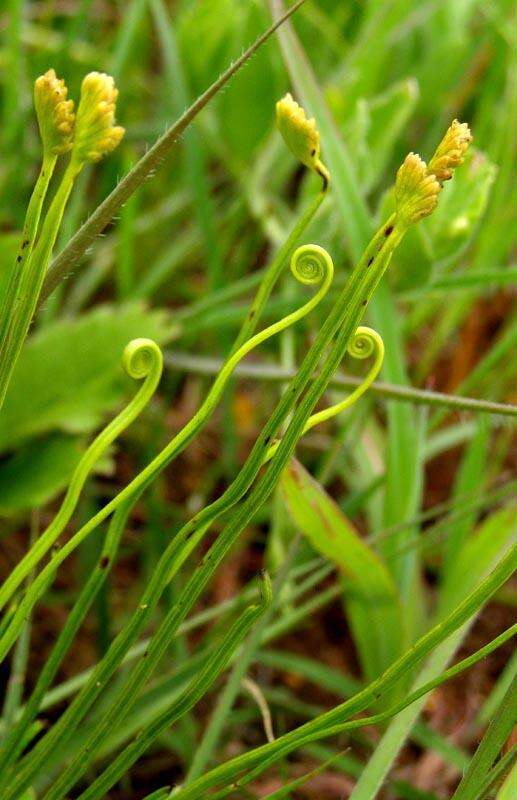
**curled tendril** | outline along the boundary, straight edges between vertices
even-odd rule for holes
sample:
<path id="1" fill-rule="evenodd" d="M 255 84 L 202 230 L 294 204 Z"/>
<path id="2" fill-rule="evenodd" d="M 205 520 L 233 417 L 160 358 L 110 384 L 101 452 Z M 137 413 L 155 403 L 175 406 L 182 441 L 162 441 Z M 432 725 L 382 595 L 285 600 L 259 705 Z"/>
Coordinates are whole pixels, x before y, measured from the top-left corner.
<path id="1" fill-rule="evenodd" d="M 137 338 L 130 341 L 126 346 L 123 353 L 122 362 L 124 368 L 128 375 L 134 379 L 139 380 L 145 378 L 158 368 L 161 375 L 162 363 L 163 360 L 161 350 L 153 340 L 145 338 Z"/>
<path id="2" fill-rule="evenodd" d="M 369 357 L 376 351 L 380 354 L 379 370 L 382 363 L 384 352 L 384 347 L 382 339 L 378 333 L 372 329 L 364 326 L 358 327 L 353 337 L 348 345 L 347 350 L 348 354 L 357 359 L 365 359 Z"/>
<path id="3" fill-rule="evenodd" d="M 238 363 L 248 353 L 264 341 L 291 326 L 304 317 L 318 305 L 328 291 L 332 282 L 334 271 L 333 261 L 329 253 L 318 245 L 312 244 L 299 246 L 292 254 L 290 265 L 293 276 L 301 283 L 308 285 L 321 284 L 317 292 L 307 303 L 282 319 L 256 334 L 241 346 L 227 361 L 212 388 L 209 397 L 220 382 L 221 386 L 217 393 L 219 399 L 220 392 Z"/>
<path id="4" fill-rule="evenodd" d="M 0 589 L 0 608 L 4 606 L 18 586 L 53 545 L 72 516 L 85 482 L 94 465 L 113 442 L 138 416 L 154 394 L 162 373 L 163 357 L 159 347 L 152 339 L 138 338 L 128 343 L 123 354 L 123 365 L 127 373 L 133 378 L 139 380 L 144 379 L 136 394 L 128 404 L 98 435 L 90 445 L 80 460 L 71 478 L 66 495 L 56 516 L 31 549 L 13 570 Z"/>
<path id="5" fill-rule="evenodd" d="M 367 374 L 359 386 L 342 401 L 310 416 L 302 431 L 302 435 L 317 425 L 334 417 L 351 406 L 365 393 L 377 376 L 382 366 L 385 350 L 382 338 L 376 331 L 368 327 L 360 326 L 356 330 L 354 335 L 347 347 L 348 354 L 357 359 L 364 359 L 374 356 L 374 361 Z M 280 445 L 280 440 L 276 440 L 267 451 L 264 462 L 270 461 Z"/>
<path id="6" fill-rule="evenodd" d="M 294 252 L 292 256 L 290 265 L 291 271 L 295 278 L 301 283 L 307 285 L 314 285 L 322 282 L 327 274 L 332 270 L 332 264 L 329 265 L 330 257 L 328 253 L 318 245 L 312 244 L 298 247 Z"/>
<path id="7" fill-rule="evenodd" d="M 304 245 L 294 252 L 291 261 L 294 275 L 298 278 L 298 265 L 302 254 L 307 260 L 310 255 L 321 263 L 321 284 L 313 297 L 300 308 L 256 334 L 247 341 L 229 358 L 214 382 L 203 404 L 189 422 L 147 466 L 112 500 L 98 512 L 56 552 L 31 585 L 30 589 L 21 600 L 10 626 L 0 640 L 0 662 L 5 656 L 16 639 L 25 619 L 51 581 L 59 564 L 105 519 L 114 512 L 120 513 L 121 520 L 138 494 L 177 455 L 196 434 L 210 415 L 220 399 L 226 385 L 238 363 L 252 350 L 263 342 L 305 317 L 325 296 L 331 284 L 334 270 L 332 259 L 328 253 L 317 245 Z M 67 504 L 67 514 L 64 522 L 57 526 L 57 517 L 49 528 L 27 555 L 17 566 L 0 591 L 0 608 L 11 597 L 14 590 L 56 539 L 71 515 L 78 498 Z M 155 352 L 157 358 L 156 367 L 147 377 L 137 397 L 141 396 L 145 387 L 151 384 L 155 375 L 157 384 L 161 372 L 162 362 L 161 350 L 149 340 L 140 340 L 145 343 L 144 350 L 138 354 L 130 345 L 123 362 L 133 370 L 140 371 L 141 360 Z M 127 415 L 131 403 L 117 419 L 125 415 L 122 428 L 128 424 Z M 80 491 L 90 467 L 88 467 L 76 492 Z M 97 438 L 96 442 L 108 432 L 115 421 Z M 71 483 L 65 503 L 71 491 Z M 58 517 L 64 511 L 61 507 Z"/>

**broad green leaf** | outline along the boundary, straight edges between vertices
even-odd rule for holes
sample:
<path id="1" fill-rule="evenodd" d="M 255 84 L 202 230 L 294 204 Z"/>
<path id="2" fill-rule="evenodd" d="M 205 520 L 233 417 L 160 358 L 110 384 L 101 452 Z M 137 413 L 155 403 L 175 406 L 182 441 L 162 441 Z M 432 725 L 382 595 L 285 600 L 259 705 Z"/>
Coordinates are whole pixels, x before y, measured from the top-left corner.
<path id="1" fill-rule="evenodd" d="M 133 390 L 132 381 L 126 377 L 121 364 L 122 353 L 127 343 L 135 337 L 151 337 L 159 342 L 164 340 L 165 328 L 163 312 L 145 310 L 141 305 L 131 304 L 119 308 L 101 307 L 76 319 L 51 323 L 38 332 L 28 341 L 17 364 L 0 418 L 0 451 L 11 449 L 35 436 L 58 430 L 70 433 L 89 432 L 97 426 L 106 412 L 116 407 L 124 397 L 125 392 Z"/>
<path id="2" fill-rule="evenodd" d="M 46 437 L 29 442 L 21 447 L 16 453 L 0 462 L 0 515 L 7 516 L 33 508 L 38 508 L 49 501 L 68 484 L 70 477 L 84 450 L 83 437 L 73 436 L 60 433 L 54 433 Z M 111 463 L 105 457 L 95 465 L 95 471 L 104 473 Z"/>
<path id="3" fill-rule="evenodd" d="M 315 549 L 336 564 L 343 576 L 344 601 L 365 675 L 370 680 L 382 672 L 401 652 L 403 637 L 403 623 L 397 590 L 390 574 L 376 553 L 362 541 L 355 528 L 325 491 L 294 458 L 281 477 L 280 489 L 290 515 L 302 533 L 311 543 Z"/>

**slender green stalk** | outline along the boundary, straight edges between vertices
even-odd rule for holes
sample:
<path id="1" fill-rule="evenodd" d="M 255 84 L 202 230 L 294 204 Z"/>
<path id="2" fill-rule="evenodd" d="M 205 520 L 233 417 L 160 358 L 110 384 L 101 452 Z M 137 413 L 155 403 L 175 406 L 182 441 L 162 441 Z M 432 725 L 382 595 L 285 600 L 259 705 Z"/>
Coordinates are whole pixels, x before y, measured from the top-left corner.
<path id="1" fill-rule="evenodd" d="M 303 435 L 316 426 L 333 418 L 356 403 L 369 388 L 382 367 L 384 355 L 384 343 L 378 333 L 367 327 L 359 326 L 356 331 L 347 349 L 349 354 L 360 359 L 366 358 L 373 354 L 375 355 L 374 361 L 368 372 L 356 389 L 340 402 L 311 415 L 305 424 L 301 434 Z M 278 440 L 269 449 L 264 460 L 264 464 L 273 457 L 280 443 Z"/>
<path id="2" fill-rule="evenodd" d="M 504 778 L 515 763 L 517 758 L 517 745 L 513 745 L 506 754 L 502 756 L 492 769 L 488 773 L 478 788 L 477 794 L 475 796 L 475 800 L 484 800 L 488 795 L 489 790 L 494 787 L 496 783 L 500 781 Z"/>
<path id="3" fill-rule="evenodd" d="M 170 787 L 165 787 L 160 789 L 155 792 L 153 792 L 145 797 L 144 800 L 165 800 L 169 797 Z"/>
<path id="4" fill-rule="evenodd" d="M 333 277 L 333 263 L 327 252 L 315 245 L 299 247 L 293 255 L 291 261 L 292 272 L 299 281 L 306 283 L 321 282 L 321 286 L 312 298 L 301 307 L 286 317 L 261 331 L 243 344 L 227 361 L 216 379 L 203 404 L 189 422 L 135 479 L 71 538 L 52 558 L 50 562 L 40 573 L 19 605 L 11 624 L 0 640 L 0 661 L 4 658 L 14 642 L 23 624 L 24 617 L 38 600 L 58 566 L 102 520 L 120 506 L 122 514 L 128 514 L 128 504 L 132 505 L 135 501 L 135 495 L 144 490 L 155 477 L 195 436 L 214 410 L 235 367 L 242 358 L 254 348 L 272 336 L 292 325 L 311 312 L 328 291 Z M 0 602 L 5 603 L 12 595 L 15 588 L 55 539 L 57 530 L 61 531 L 59 519 L 58 524 L 51 526 L 51 534 L 42 536 L 35 553 L 29 552 L 8 580 L 8 584 L 0 593 Z M 66 503 L 66 512 L 63 517 L 69 518 L 70 507 L 71 503 Z"/>
<path id="5" fill-rule="evenodd" d="M 294 544 L 274 582 L 273 601 L 270 608 L 253 630 L 245 643 L 240 656 L 233 667 L 225 686 L 219 696 L 208 724 L 194 754 L 187 777 L 186 783 L 190 782 L 202 774 L 211 758 L 233 705 L 241 689 L 241 685 L 261 643 L 266 626 L 282 601 L 282 590 L 288 577 L 297 545 Z"/>
<path id="6" fill-rule="evenodd" d="M 477 726 L 487 725 L 492 718 L 503 697 L 510 686 L 517 678 L 517 649 L 508 661 L 491 690 L 490 694 L 477 714 L 475 722 Z"/>
<path id="7" fill-rule="evenodd" d="M 502 699 L 498 709 L 492 720 L 471 761 L 469 766 L 451 800 L 476 800 L 479 796 L 479 787 L 492 767 L 516 723 L 517 717 L 517 683 L 513 681 Z"/>
<path id="8" fill-rule="evenodd" d="M 0 588 L 0 608 L 4 607 L 25 578 L 55 543 L 73 514 L 85 482 L 94 465 L 113 442 L 140 414 L 154 393 L 160 380 L 162 371 L 162 356 L 160 348 L 150 339 L 134 339 L 125 349 L 123 359 L 124 366 L 128 374 L 135 379 L 144 379 L 133 399 L 94 440 L 82 457 L 71 478 L 65 497 L 57 514 L 52 522 L 9 575 Z"/>
<path id="9" fill-rule="evenodd" d="M 417 662 L 470 618 L 511 575 L 517 563 L 516 548 L 506 555 L 490 575 L 444 620 L 422 637 L 382 675 L 351 699 L 271 743 L 239 756 L 209 772 L 174 795 L 175 800 L 198 800 L 209 788 L 227 784 L 246 770 L 246 778 L 257 765 L 261 771 L 275 760 L 312 741 L 339 733 L 345 730 L 382 721 L 399 712 L 442 682 L 445 675 L 449 678 L 471 665 L 478 657 L 483 658 L 492 645 L 498 646 L 517 632 L 514 626 L 484 648 L 418 689 L 389 711 L 375 716 L 349 721 L 349 717 L 365 709 L 410 671 Z"/>
<path id="10" fill-rule="evenodd" d="M 361 718 L 338 724 L 330 727 L 322 732 L 325 737 L 332 736 L 366 726 L 379 724 L 385 722 L 445 682 L 477 663 L 507 641 L 517 633 L 517 624 L 505 631 L 485 646 L 447 670 L 432 680 L 427 682 L 388 710 L 375 715 Z M 242 785 L 248 783 L 267 769 L 268 766 L 278 760 L 285 752 L 280 751 L 262 761 L 257 767 L 246 774 L 245 778 L 239 781 L 237 785 Z M 303 736 L 298 746 L 305 746 L 316 738 L 313 733 Z M 275 741 L 276 745 L 280 740 Z"/>
<path id="11" fill-rule="evenodd" d="M 207 692 L 227 665 L 232 655 L 254 625 L 271 605 L 272 595 L 271 584 L 265 573 L 262 579 L 262 604 L 249 606 L 237 619 L 197 676 L 192 680 L 187 689 L 171 706 L 150 725 L 136 736 L 132 743 L 126 747 L 113 763 L 79 796 L 80 800 L 100 800 L 110 788 L 148 748 L 162 731 L 169 727 L 197 703 L 200 698 Z M 46 795 L 50 798 L 53 794 L 52 790 Z"/>
<path id="12" fill-rule="evenodd" d="M 30 784 L 32 777 L 54 748 L 69 737 L 125 654 L 142 628 L 181 557 L 181 549 L 188 546 L 189 537 L 199 538 L 218 515 L 238 501 L 258 473 L 272 437 L 297 398 L 309 382 L 315 366 L 335 333 L 339 331 L 339 349 L 325 361 L 324 371 L 312 385 L 312 390 L 302 409 L 302 427 L 344 353 L 348 343 L 367 302 L 389 262 L 392 250 L 400 237 L 391 224 L 379 231 L 351 276 L 348 286 L 342 292 L 341 299 L 327 320 L 290 390 L 282 397 L 276 412 L 272 415 L 239 476 L 219 500 L 198 514 L 178 533 L 160 561 L 136 613 L 114 642 L 86 685 L 50 732 L 42 739 L 25 759 L 25 766 L 21 768 L 8 796 L 16 796 L 16 791 Z M 113 718 L 129 711 L 136 692 L 128 686 L 140 686 L 160 659 L 167 643 L 209 579 L 218 564 L 242 528 L 238 517 L 228 535 L 216 541 L 217 554 L 209 553 L 154 637 L 147 657 L 128 678 L 121 691 L 124 697 L 122 704 L 115 698 L 107 714 L 87 745 L 91 754 L 113 723 Z M 272 463 L 277 471 L 276 480 L 297 441 L 297 434 L 290 424 L 291 437 L 288 430 Z M 62 775 L 59 784 L 61 788 L 74 781 L 85 766 L 86 759 L 81 754 Z M 257 505 L 246 503 L 246 516 L 254 515 Z M 342 325 L 348 315 L 348 325 Z"/>
<path id="13" fill-rule="evenodd" d="M 130 674 L 82 751 L 64 772 L 46 800 L 57 800 L 76 782 L 86 765 L 88 756 L 92 756 L 115 721 L 120 720 L 129 712 L 137 688 L 145 682 L 165 652 L 168 642 L 213 575 L 217 567 L 244 527 L 271 492 L 293 450 L 313 407 L 325 389 L 330 376 L 343 356 L 353 333 L 368 301 L 389 262 L 393 248 L 404 233 L 390 224 L 380 229 L 350 279 L 351 290 L 344 289 L 341 298 L 330 315 L 300 370 L 294 386 L 284 395 L 248 459 L 247 467 L 221 498 L 201 512 L 176 535 L 170 553 L 159 564 L 149 588 L 159 594 L 162 568 L 167 569 L 169 577 L 181 555 L 182 544 L 190 535 L 202 536 L 212 520 L 237 501 L 258 473 L 272 434 L 287 414 L 295 398 L 309 380 L 314 365 L 319 359 L 328 341 L 339 330 L 338 337 L 332 353 L 328 355 L 321 373 L 311 386 L 295 414 L 266 473 L 208 552 L 154 636 L 146 659 Z M 19 782 L 27 781 L 37 762 L 41 763 L 55 736 L 68 737 L 85 709 L 85 694 L 89 703 L 97 690 L 90 684 L 61 718 L 59 733 L 57 726 L 30 754 L 26 771 L 21 771 Z M 120 639 L 114 642 L 113 650 L 120 646 Z M 146 593 L 145 608 L 149 607 Z M 99 665 L 101 671 L 107 668 Z"/>
<path id="14" fill-rule="evenodd" d="M 99 591 L 105 582 L 115 560 L 121 538 L 125 528 L 124 524 L 112 524 L 109 528 L 105 543 L 96 565 L 79 595 L 51 652 L 46 660 L 35 687 L 17 722 L 9 732 L 0 750 L 0 792 L 2 792 L 9 780 L 17 758 L 23 749 L 28 729 L 41 708 L 42 701 L 75 637 L 87 613 Z"/>
<path id="15" fill-rule="evenodd" d="M 13 268 L 9 277 L 9 281 L 1 301 L 0 314 L 0 360 L 3 359 L 3 351 L 14 305 L 19 282 L 23 274 L 32 252 L 40 220 L 42 207 L 47 193 L 49 184 L 54 171 L 57 159 L 57 155 L 45 154 L 42 164 L 27 210 L 23 228 L 21 241 Z"/>
<path id="16" fill-rule="evenodd" d="M 261 317 L 272 290 L 276 284 L 295 246 L 320 207 L 327 194 L 328 185 L 326 182 L 322 189 L 306 208 L 290 232 L 285 242 L 278 250 L 264 275 L 237 337 L 232 348 L 232 352 L 238 350 L 254 332 L 258 321 Z"/>
<path id="17" fill-rule="evenodd" d="M 6 308 L 5 312 L 10 314 L 6 322 L 4 339 L 0 356 L 0 407 L 1 409 L 12 373 L 31 323 L 45 275 L 46 268 L 55 243 L 63 215 L 77 172 L 77 166 L 70 164 L 64 174 L 58 190 L 45 217 L 38 242 L 26 264 L 16 288 L 16 295 L 11 309 Z"/>
<path id="18" fill-rule="evenodd" d="M 10 729 L 17 714 L 24 692 L 25 675 L 29 656 L 31 633 L 31 620 L 29 616 L 18 640 L 12 661 L 11 669 L 4 700 L 0 734 L 7 733 Z M 30 543 L 34 542 L 38 536 L 39 524 L 39 512 L 32 511 L 31 520 Z M 30 584 L 33 575 L 29 575 L 27 580 Z M 4 739 L 4 735 L 0 735 L 0 742 Z"/>
<path id="19" fill-rule="evenodd" d="M 221 617 L 225 613 L 233 611 L 257 596 L 258 589 L 250 586 L 249 590 L 206 609 L 188 618 L 178 629 L 178 633 L 185 634 Z M 333 571 L 333 567 L 322 563 L 322 559 L 316 558 L 293 569 L 291 575 L 292 579 L 298 579 L 310 574 L 310 579 L 303 581 L 293 589 L 293 602 L 327 577 Z M 47 692 L 42 701 L 40 708 L 45 710 L 58 704 L 72 695 L 84 685 L 92 674 L 92 668 L 78 674 Z M 140 657 L 149 646 L 149 639 L 143 639 L 130 649 L 123 661 L 122 666 Z"/>
<path id="20" fill-rule="evenodd" d="M 413 388 L 385 382 L 375 381 L 371 384 L 370 392 L 380 397 L 414 404 L 447 409 L 512 417 L 517 417 L 517 405 L 513 405 Z M 214 375 L 218 373 L 223 362 L 219 359 L 174 350 L 164 354 L 165 364 L 167 368 L 203 375 Z M 282 383 L 296 376 L 296 370 L 270 364 L 240 364 L 235 371 L 235 376 L 247 379 Z M 361 378 L 336 374 L 329 383 L 332 388 L 355 388 L 361 384 Z"/>

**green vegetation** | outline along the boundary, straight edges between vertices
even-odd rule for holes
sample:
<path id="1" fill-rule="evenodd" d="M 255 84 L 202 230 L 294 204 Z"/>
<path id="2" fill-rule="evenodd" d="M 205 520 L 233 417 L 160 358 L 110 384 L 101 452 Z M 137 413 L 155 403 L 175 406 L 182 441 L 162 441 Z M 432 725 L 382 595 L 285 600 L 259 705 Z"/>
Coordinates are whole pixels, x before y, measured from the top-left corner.
<path id="1" fill-rule="evenodd" d="M 81 0 L 64 7 L 10 0 L 3 12 L 0 239 L 0 506 L 2 546 L 0 661 L 5 674 L 0 729 L 0 797 L 4 800 L 52 800 L 348 797 L 506 799 L 515 783 L 515 657 L 511 658 L 517 530 L 511 446 L 517 407 L 512 403 L 517 327 L 511 304 L 512 139 L 509 121 L 515 109 L 515 33 L 507 0 L 417 6 L 405 0 L 337 4 L 328 0 L 194 0 L 138 0 L 104 6 Z M 451 682 L 484 669 L 483 688 L 472 693 L 463 738 L 455 741 L 425 708 L 430 697 L 443 708 Z M 423 785 L 418 761 L 431 755 L 438 762 L 433 779 Z M 488 624 L 487 603 L 499 608 L 495 623 Z"/>

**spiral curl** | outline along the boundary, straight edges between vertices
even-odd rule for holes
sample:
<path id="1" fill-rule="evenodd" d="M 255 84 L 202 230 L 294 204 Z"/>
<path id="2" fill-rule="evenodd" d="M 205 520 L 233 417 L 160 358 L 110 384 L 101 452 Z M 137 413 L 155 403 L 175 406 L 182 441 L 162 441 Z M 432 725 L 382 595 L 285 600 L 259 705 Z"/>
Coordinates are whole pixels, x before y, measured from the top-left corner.
<path id="1" fill-rule="evenodd" d="M 302 435 L 320 423 L 327 421 L 353 405 L 367 390 L 378 375 L 383 363 L 385 350 L 382 338 L 376 331 L 368 327 L 360 326 L 356 330 L 347 348 L 348 354 L 355 358 L 362 359 L 375 355 L 375 360 L 367 374 L 359 386 L 342 401 L 310 416 L 303 429 Z M 281 440 L 277 440 L 272 443 L 265 456 L 264 463 L 271 459 L 280 445 Z"/>
<path id="2" fill-rule="evenodd" d="M 358 327 L 347 347 L 348 354 L 357 359 L 365 359 L 371 356 L 378 347 L 379 349 L 382 340 L 377 332 L 367 327 Z"/>
<path id="3" fill-rule="evenodd" d="M 127 374 L 132 378 L 136 380 L 143 379 L 149 375 L 156 369 L 161 370 L 163 362 L 163 356 L 160 348 L 152 339 L 146 338 L 135 338 L 128 343 L 123 351 L 122 362 L 123 366 Z"/>
<path id="4" fill-rule="evenodd" d="M 333 263 L 331 258 L 327 251 L 319 245 L 313 244 L 301 245 L 293 252 L 290 263 L 291 272 L 296 279 L 301 283 L 305 285 L 312 285 L 321 283 L 329 273 L 332 278 L 333 272 Z"/>

